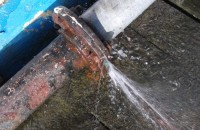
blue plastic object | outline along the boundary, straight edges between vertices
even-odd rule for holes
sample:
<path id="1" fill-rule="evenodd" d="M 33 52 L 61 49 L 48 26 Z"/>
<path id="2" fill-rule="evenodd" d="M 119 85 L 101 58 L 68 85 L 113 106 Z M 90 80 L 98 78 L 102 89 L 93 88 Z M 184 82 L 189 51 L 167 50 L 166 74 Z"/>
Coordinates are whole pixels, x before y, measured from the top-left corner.
<path id="1" fill-rule="evenodd" d="M 0 75 L 6 80 L 7 80 L 28 62 L 35 55 L 51 41 L 57 35 L 55 30 L 53 26 L 53 23 L 51 19 L 51 14 L 54 8 L 59 5 L 63 5 L 69 8 L 78 5 L 86 4 L 87 0 L 10 0 L 0 7 Z"/>

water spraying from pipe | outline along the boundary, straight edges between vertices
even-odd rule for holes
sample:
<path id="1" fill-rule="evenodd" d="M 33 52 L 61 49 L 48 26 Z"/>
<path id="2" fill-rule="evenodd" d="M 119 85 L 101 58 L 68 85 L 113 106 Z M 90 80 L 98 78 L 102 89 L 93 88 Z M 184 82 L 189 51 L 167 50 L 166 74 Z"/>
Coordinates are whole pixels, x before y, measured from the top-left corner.
<path id="1" fill-rule="evenodd" d="M 153 106 L 149 103 L 139 91 L 136 86 L 137 86 L 135 82 L 131 80 L 119 70 L 110 62 L 107 60 L 105 60 L 104 63 L 108 71 L 108 75 L 109 75 L 115 87 L 122 91 L 124 91 L 123 92 L 131 103 L 139 110 L 144 118 L 155 126 L 156 129 L 166 129 L 173 130 L 175 129 L 165 117 Z"/>
<path id="2" fill-rule="evenodd" d="M 55 13 L 53 15 L 54 22 L 60 26 L 61 27 L 60 31 L 63 36 L 67 39 L 74 43 L 77 48 L 77 51 L 88 60 L 89 60 L 93 69 L 94 64 L 101 71 L 102 75 L 105 67 L 106 68 L 108 73 L 108 74 L 112 80 L 116 88 L 122 90 L 132 104 L 138 109 L 145 119 L 155 126 L 155 128 L 160 129 L 172 129 L 171 125 L 165 117 L 147 101 L 141 93 L 137 90 L 134 82 L 129 79 L 115 67 L 112 63 L 108 61 L 107 56 L 107 52 L 102 45 L 103 45 L 99 39 L 89 31 L 92 31 L 88 28 L 86 29 L 87 25 L 86 25 L 77 17 L 71 11 L 64 7 L 60 6 L 55 9 Z M 91 50 L 91 54 L 87 51 Z M 82 39 L 82 42 L 80 42 L 80 39 Z M 89 42 L 91 41 L 96 41 L 94 42 Z M 69 27 L 73 27 L 74 28 L 69 28 Z"/>

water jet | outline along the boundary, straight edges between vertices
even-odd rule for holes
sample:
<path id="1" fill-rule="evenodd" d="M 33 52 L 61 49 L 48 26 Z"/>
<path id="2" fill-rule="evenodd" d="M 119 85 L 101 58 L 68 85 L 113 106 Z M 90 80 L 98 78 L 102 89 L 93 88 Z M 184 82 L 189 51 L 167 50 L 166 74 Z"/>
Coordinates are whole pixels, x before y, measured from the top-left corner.
<path id="1" fill-rule="evenodd" d="M 0 121 L 0 128 L 5 129 L 14 129 L 23 121 L 51 95 L 59 88 L 61 87 L 62 83 L 67 81 L 70 77 L 71 69 L 80 69 L 84 67 L 88 67 L 92 70 L 100 73 L 105 70 L 104 65 L 108 64 L 108 72 L 111 67 L 109 62 L 107 62 L 107 57 L 108 53 L 101 40 L 105 41 L 110 40 L 113 38 L 127 26 L 149 6 L 155 1 L 144 0 L 146 3 L 143 8 L 136 8 L 143 3 L 139 0 L 133 1 L 127 1 L 123 4 L 118 0 L 114 0 L 106 6 L 108 8 L 102 8 L 107 4 L 105 0 L 100 0 L 80 17 L 84 20 L 78 18 L 75 14 L 65 7 L 61 6 L 55 8 L 55 13 L 52 13 L 53 21 L 60 26 L 59 32 L 61 33 L 52 43 L 41 52 L 22 69 L 13 77 L 0 88 L 0 103 L 1 101 L 0 112 L 1 116 Z M 155 120 L 160 117 L 161 123 L 157 127 L 162 129 L 162 124 L 168 125 L 162 115 L 157 112 L 156 113 L 154 108 L 150 106 L 150 111 L 156 115 Z M 145 105 L 149 107 L 148 102 L 142 97 L 135 94 L 136 97 Z M 125 16 L 116 10 L 126 9 Z M 138 13 L 132 13 L 133 8 L 135 7 Z M 100 14 L 107 12 L 108 16 Z M 86 25 L 90 25 L 94 32 Z M 99 35 L 100 39 L 96 36 L 95 32 Z M 110 24 L 115 20 L 116 24 Z M 172 127 L 166 126 L 166 130 Z M 109 26 L 106 24 L 112 25 L 114 26 Z M 132 94 L 128 94 L 129 97 Z M 129 5 L 134 5 L 133 7 Z M 87 24 L 84 23 L 85 20 Z"/>

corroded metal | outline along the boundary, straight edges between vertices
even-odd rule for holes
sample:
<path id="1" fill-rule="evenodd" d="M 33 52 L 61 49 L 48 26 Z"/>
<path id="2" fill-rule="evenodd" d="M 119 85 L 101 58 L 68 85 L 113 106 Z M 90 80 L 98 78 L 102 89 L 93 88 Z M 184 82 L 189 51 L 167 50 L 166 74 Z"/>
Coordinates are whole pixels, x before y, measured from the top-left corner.
<path id="1" fill-rule="evenodd" d="M 68 66 L 72 66 L 71 63 L 70 56 L 74 58 L 73 54 L 69 52 L 66 46 L 66 42 L 64 41 L 62 37 L 59 37 L 53 41 L 50 46 L 49 46 L 37 56 L 29 63 L 19 72 L 5 84 L 0 88 L 0 130 L 11 130 L 15 128 L 22 122 L 38 107 L 52 94 L 60 87 L 64 81 L 68 79 L 68 75 L 70 71 L 68 70 Z M 66 55 L 62 52 L 70 53 Z"/>
<path id="2" fill-rule="evenodd" d="M 95 35 L 88 27 L 71 12 L 67 9 L 65 7 L 63 11 L 66 13 L 66 16 L 62 16 L 62 13 L 53 14 L 53 18 L 56 24 L 60 25 L 62 29 L 60 29 L 61 35 L 59 36 L 46 48 L 31 61 L 20 71 L 12 78 L 0 88 L 0 130 L 11 130 L 16 128 L 20 124 L 32 113 L 50 96 L 65 83 L 69 80 L 70 76 L 74 69 L 82 69 L 83 67 L 87 67 L 94 71 L 100 72 L 103 71 L 102 66 L 103 59 L 106 58 L 106 50 L 99 39 Z"/>
<path id="3" fill-rule="evenodd" d="M 62 6 L 60 6 L 54 9 L 55 14 L 54 12 L 53 16 L 53 21 L 61 27 L 61 28 L 59 31 L 66 39 L 73 43 L 74 43 L 76 50 L 82 57 L 83 60 L 87 61 L 88 64 L 89 62 L 89 66 L 92 70 L 96 71 L 100 68 L 102 68 L 102 64 L 105 59 L 106 59 L 108 54 L 107 50 L 103 44 L 100 40 L 88 26 L 72 12 L 68 9 Z"/>

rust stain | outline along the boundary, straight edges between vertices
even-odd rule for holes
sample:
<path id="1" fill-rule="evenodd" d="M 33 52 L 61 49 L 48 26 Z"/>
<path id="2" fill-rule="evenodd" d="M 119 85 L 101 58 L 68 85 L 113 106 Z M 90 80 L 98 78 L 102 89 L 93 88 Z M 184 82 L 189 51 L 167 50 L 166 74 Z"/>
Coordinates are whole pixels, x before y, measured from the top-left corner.
<path id="1" fill-rule="evenodd" d="M 8 112 L 3 115 L 7 117 L 4 118 L 11 120 L 14 120 L 16 118 L 17 114 L 16 112 Z"/>
<path id="2" fill-rule="evenodd" d="M 72 51 L 80 56 L 82 58 L 73 61 L 73 64 L 75 68 L 83 68 L 84 66 L 90 68 L 92 71 L 97 72 L 101 72 L 99 71 L 105 70 L 105 68 L 103 69 L 103 58 L 101 58 L 105 56 L 103 53 L 104 51 L 107 52 L 105 48 L 106 47 L 102 47 L 103 43 L 96 37 L 98 36 L 94 36 L 94 33 L 90 30 L 88 26 L 82 25 L 79 23 L 83 23 L 74 13 L 69 10 L 65 8 L 63 8 L 63 12 L 61 14 L 53 13 L 52 15 L 53 21 L 61 27 L 61 28 L 59 31 L 66 39 L 68 41 L 71 43 L 68 48 Z M 78 25 L 76 24 L 73 23 L 78 23 Z"/>
<path id="3" fill-rule="evenodd" d="M 94 74 L 92 71 L 88 71 L 86 74 L 86 76 L 89 80 L 94 81 L 96 82 L 100 80 L 101 75 L 98 73 Z"/>
<path id="4" fill-rule="evenodd" d="M 36 78 L 32 80 L 32 81 L 27 84 L 28 87 L 26 89 L 27 92 L 29 97 L 28 106 L 31 109 L 35 109 L 41 104 L 42 104 L 45 99 L 47 99 L 48 96 L 50 91 L 49 86 L 47 81 L 48 80 L 42 77 L 36 77 Z"/>
<path id="5" fill-rule="evenodd" d="M 82 58 L 78 58 L 78 59 L 73 60 L 73 65 L 76 69 L 80 69 L 83 68 L 88 65 L 86 61 Z"/>
<path id="6" fill-rule="evenodd" d="M 52 46 L 45 52 L 43 56 L 38 58 L 40 61 L 35 63 L 29 67 L 25 68 L 24 72 L 13 79 L 10 84 L 7 84 L 5 93 L 2 94 L 0 98 L 4 106 L 0 106 L 0 125 L 4 123 L 9 121 L 13 123 L 8 127 L 13 129 L 20 123 L 24 120 L 24 116 L 28 117 L 28 115 L 32 112 L 38 107 L 55 91 L 61 86 L 66 79 L 67 74 L 63 73 L 69 69 L 75 69 L 90 68 L 85 73 L 88 79 L 95 81 L 97 81 L 101 78 L 101 74 L 106 72 L 106 69 L 104 69 L 102 64 L 105 57 L 106 52 L 102 42 L 94 34 L 78 17 L 73 15 L 68 9 L 68 14 L 61 17 L 57 14 L 53 14 L 53 18 L 55 23 L 59 24 L 61 28 L 60 31 L 63 36 L 59 36 L 62 40 L 57 39 L 56 44 Z M 29 32 L 37 31 L 38 30 L 23 30 Z M 20 113 L 26 109 L 27 113 Z M 48 15 L 45 15 L 44 18 L 48 18 Z M 43 23 L 39 24 L 43 27 Z M 49 11 L 48 14 L 52 14 Z M 65 38 L 65 42 L 63 38 Z M 47 68 L 43 66 L 47 66 Z M 13 101 L 10 99 L 14 99 Z M 12 88 L 9 87 L 12 86 Z"/>
<path id="7" fill-rule="evenodd" d="M 81 51 L 78 49 L 77 48 L 74 44 L 70 43 L 72 44 L 69 44 L 67 45 L 69 50 L 77 54 L 78 56 L 79 54 L 79 58 L 73 60 L 73 66 L 78 69 L 80 69 L 84 67 L 89 67 L 91 70 L 96 72 L 99 71 L 100 60 L 99 59 L 96 54 L 91 52 L 86 49 L 81 50 Z"/>

